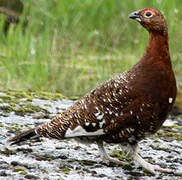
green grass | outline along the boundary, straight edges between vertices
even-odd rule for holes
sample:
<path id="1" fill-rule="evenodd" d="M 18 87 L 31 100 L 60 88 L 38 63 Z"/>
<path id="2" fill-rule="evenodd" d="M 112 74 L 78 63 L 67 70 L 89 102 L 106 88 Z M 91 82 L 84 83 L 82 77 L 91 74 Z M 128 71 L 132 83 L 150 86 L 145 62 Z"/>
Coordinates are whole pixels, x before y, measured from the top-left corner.
<path id="1" fill-rule="evenodd" d="M 129 68 L 138 61 L 145 49 L 148 39 L 148 33 L 138 24 L 128 18 L 128 14 L 133 11 L 146 7 L 154 7 L 160 9 L 165 15 L 169 25 L 170 45 L 171 55 L 176 74 L 179 80 L 182 74 L 181 68 L 182 68 L 181 54 L 182 50 L 181 41 L 182 33 L 181 29 L 182 25 L 182 5 L 181 1 L 167 0 L 150 0 L 152 1 L 140 0 L 125 1 L 117 0 L 100 0 L 96 1 L 90 0 L 67 0 L 63 1 L 57 0 L 48 1 L 42 0 L 36 1 L 32 0 L 24 1 L 24 11 L 22 15 L 21 21 L 18 26 L 11 26 L 6 37 L 3 34 L 3 18 L 1 18 L 0 25 L 0 75 L 1 73 L 0 83 L 1 89 L 23 89 L 42 90 L 56 92 L 60 92 L 66 95 L 83 95 L 100 83 L 103 82 L 116 74 L 124 71 Z M 22 30 L 23 18 L 28 15 L 29 17 L 29 22 L 24 32 Z"/>

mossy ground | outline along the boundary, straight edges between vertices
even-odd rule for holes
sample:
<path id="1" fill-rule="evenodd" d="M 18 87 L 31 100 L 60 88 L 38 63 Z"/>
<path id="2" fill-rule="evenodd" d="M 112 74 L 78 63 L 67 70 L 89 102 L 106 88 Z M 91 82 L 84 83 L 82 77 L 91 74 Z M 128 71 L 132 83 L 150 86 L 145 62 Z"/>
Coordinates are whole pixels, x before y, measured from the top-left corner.
<path id="1" fill-rule="evenodd" d="M 39 91 L 33 92 L 29 90 L 24 90 L 26 91 L 20 90 L 3 90 L 5 91 L 1 91 L 0 98 L 0 110 L 7 113 L 12 112 L 12 111 L 19 115 L 24 115 L 28 113 L 29 114 L 37 112 L 42 112 L 46 114 L 47 114 L 51 113 L 47 110 L 37 105 L 32 105 L 32 101 L 33 99 L 52 100 L 52 101 L 66 99 L 66 97 L 59 93 L 55 93 L 45 92 Z M 46 104 L 46 106 L 49 106 L 49 104 Z"/>

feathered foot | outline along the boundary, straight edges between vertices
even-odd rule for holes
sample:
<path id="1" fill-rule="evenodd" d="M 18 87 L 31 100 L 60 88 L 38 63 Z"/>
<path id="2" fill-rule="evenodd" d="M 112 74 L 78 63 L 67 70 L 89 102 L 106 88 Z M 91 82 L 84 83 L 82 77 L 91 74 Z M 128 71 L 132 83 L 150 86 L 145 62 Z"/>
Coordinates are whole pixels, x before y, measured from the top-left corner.
<path id="1" fill-rule="evenodd" d="M 149 163 L 142 158 L 139 154 L 135 153 L 133 159 L 134 157 L 134 161 L 135 160 L 145 169 L 154 175 L 158 172 L 157 171 L 169 173 L 170 173 L 174 172 L 170 169 L 161 168 L 159 165 L 154 165 Z"/>
<path id="2" fill-rule="evenodd" d="M 123 163 L 123 162 L 117 159 L 113 158 L 112 158 L 109 156 L 108 155 L 106 151 L 105 150 L 104 146 L 103 145 L 103 141 L 97 141 L 97 143 L 99 150 L 103 163 L 107 164 L 108 165 L 111 163 L 116 163 L 114 164 L 122 165 Z"/>
<path id="3" fill-rule="evenodd" d="M 137 146 L 132 146 L 131 149 L 132 147 L 133 151 L 131 151 L 131 155 L 133 156 L 133 160 L 137 161 L 143 168 L 154 175 L 156 175 L 158 171 L 163 172 L 170 173 L 174 172 L 170 169 L 161 168 L 159 165 L 154 165 L 149 163 L 142 158 L 137 152 Z"/>

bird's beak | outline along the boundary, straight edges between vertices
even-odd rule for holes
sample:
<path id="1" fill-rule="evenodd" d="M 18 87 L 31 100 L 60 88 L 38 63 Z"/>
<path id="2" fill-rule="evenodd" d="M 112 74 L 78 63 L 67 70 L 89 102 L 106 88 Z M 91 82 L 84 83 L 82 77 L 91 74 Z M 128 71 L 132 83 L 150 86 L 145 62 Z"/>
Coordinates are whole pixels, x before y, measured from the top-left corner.
<path id="1" fill-rule="evenodd" d="M 141 22 L 141 16 L 139 12 L 140 11 L 134 11 L 136 12 L 132 12 L 131 15 L 130 13 L 128 17 L 135 20 L 139 22 Z"/>

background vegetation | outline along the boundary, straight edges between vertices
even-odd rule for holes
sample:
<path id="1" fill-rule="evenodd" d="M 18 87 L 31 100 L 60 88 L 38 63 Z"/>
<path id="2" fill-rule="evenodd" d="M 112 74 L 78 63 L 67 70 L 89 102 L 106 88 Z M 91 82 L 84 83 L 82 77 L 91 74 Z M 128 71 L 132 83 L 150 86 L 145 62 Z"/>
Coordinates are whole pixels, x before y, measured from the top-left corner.
<path id="1" fill-rule="evenodd" d="M 121 72 L 129 68 L 138 61 L 145 49 L 148 39 L 148 33 L 138 24 L 128 18 L 128 14 L 133 11 L 146 7 L 154 7 L 160 9 L 165 15 L 167 19 L 169 27 L 171 55 L 178 81 L 180 81 L 182 73 L 181 69 L 182 67 L 182 29 L 182 5 L 181 1 L 167 0 L 153 0 L 149 1 L 143 0 L 132 0 L 128 1 L 114 0 L 42 0 L 23 0 L 24 8 L 19 24 L 17 26 L 11 25 L 6 35 L 3 33 L 4 18 L 1 14 L 0 27 L 0 83 L 1 89 L 5 89 L 9 88 L 16 89 L 27 89 L 60 92 L 66 95 L 83 95 L 100 83 Z M 29 19 L 27 26 L 22 28 L 25 17 Z"/>

